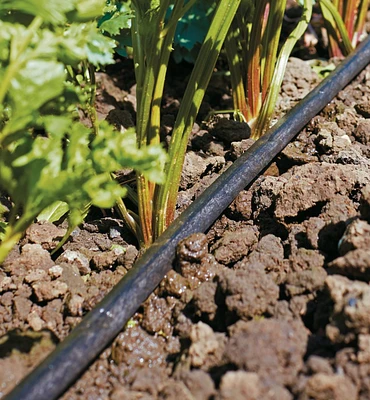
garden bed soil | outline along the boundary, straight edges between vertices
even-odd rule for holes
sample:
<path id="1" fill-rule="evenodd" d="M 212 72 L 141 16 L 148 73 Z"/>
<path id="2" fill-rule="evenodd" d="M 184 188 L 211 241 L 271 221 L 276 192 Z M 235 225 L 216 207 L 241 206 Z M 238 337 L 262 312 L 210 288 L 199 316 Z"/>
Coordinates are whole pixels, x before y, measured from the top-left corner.
<path id="1" fill-rule="evenodd" d="M 312 120 L 251 186 L 243 190 L 208 232 L 195 234 L 179 243 L 173 269 L 133 317 L 126 327 L 74 385 L 62 396 L 62 400 L 147 400 L 152 399 L 215 400 L 370 399 L 370 67 L 368 67 L 317 116 Z M 55 347 L 131 268 L 139 253 L 134 239 L 114 212 L 101 215 L 99 210 L 74 233 L 56 257 L 49 255 L 65 232 L 65 227 L 42 223 L 32 225 L 21 242 L 9 255 L 0 270 L 0 398 L 2 398 Z M 219 116 L 207 123 L 199 123 L 194 126 L 185 163 L 178 203 L 178 213 L 183 210 L 252 143 L 247 125 Z M 97 74 L 99 84 L 98 113 L 121 129 L 134 125 L 135 95 L 132 76 L 128 71 L 123 82 L 121 68 L 128 65 L 122 60 L 107 73 Z M 320 80 L 307 61 L 291 58 L 276 111 L 277 119 L 309 92 Z M 188 69 L 180 65 L 168 87 L 165 100 L 162 135 L 168 140 Z M 201 111 L 199 121 L 205 118 L 211 108 L 231 108 L 226 76 L 215 74 Z M 124 173 L 120 179 L 130 179 L 130 173 Z"/>

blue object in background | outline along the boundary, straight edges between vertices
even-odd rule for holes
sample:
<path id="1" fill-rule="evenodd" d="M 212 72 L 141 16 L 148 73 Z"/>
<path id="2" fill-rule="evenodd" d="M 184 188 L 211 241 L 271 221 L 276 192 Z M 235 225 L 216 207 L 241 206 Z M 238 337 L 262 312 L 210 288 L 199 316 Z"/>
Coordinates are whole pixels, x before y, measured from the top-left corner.
<path id="1" fill-rule="evenodd" d="M 212 18 L 213 12 L 215 8 L 215 0 L 203 0 L 196 3 L 178 22 L 174 38 L 172 57 L 178 63 L 185 61 L 190 63 L 194 63 L 198 54 L 201 45 L 208 31 Z M 118 44 L 115 50 L 120 56 L 127 57 L 126 47 L 131 47 L 132 45 L 130 26 L 126 23 L 128 11 L 123 2 L 117 6 L 117 10 L 105 14 L 99 21 L 99 27 L 117 41 Z M 173 6 L 168 9 L 167 18 L 170 16 Z M 118 25 L 122 28 L 117 29 Z"/>

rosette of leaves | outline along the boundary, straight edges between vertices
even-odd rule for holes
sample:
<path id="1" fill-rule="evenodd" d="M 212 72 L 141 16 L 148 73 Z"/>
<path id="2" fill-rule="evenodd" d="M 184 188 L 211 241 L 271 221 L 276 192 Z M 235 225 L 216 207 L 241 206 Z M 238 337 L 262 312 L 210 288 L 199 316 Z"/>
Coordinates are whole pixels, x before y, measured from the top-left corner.
<path id="1" fill-rule="evenodd" d="M 98 30 L 95 18 L 103 14 L 105 0 L 1 0 L 0 5 L 0 189 L 9 199 L 12 205 L 8 211 L 4 205 L 0 205 L 0 211 L 8 213 L 0 219 L 0 263 L 26 229 L 45 208 L 51 220 L 55 220 L 67 211 L 69 224 L 73 227 L 82 222 L 89 204 L 104 208 L 113 206 L 126 192 L 112 177 L 112 173 L 121 168 L 135 168 L 150 180 L 160 182 L 163 177 L 161 170 L 165 161 L 165 154 L 160 146 L 137 148 L 135 132 L 131 130 L 124 132 L 116 132 L 107 123 L 99 124 L 97 129 L 88 128 L 79 122 L 78 108 L 83 108 L 87 101 L 85 92 L 81 91 L 81 86 L 69 81 L 67 71 L 69 67 L 77 67 L 84 62 L 97 66 L 111 63 L 115 42 L 105 36 Z"/>

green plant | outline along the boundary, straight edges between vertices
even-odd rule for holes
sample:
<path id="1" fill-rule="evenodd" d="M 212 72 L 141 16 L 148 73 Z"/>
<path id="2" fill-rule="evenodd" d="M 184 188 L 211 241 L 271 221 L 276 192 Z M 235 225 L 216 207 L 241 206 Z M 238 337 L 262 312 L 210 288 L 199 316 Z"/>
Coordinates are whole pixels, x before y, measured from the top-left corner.
<path id="1" fill-rule="evenodd" d="M 113 172 L 123 167 L 136 169 L 148 180 L 161 181 L 165 154 L 160 145 L 137 147 L 135 131 L 131 130 L 124 133 L 116 132 L 106 123 L 98 123 L 91 111 L 93 128 L 89 128 L 79 123 L 78 108 L 91 107 L 88 91 L 80 89 L 90 82 L 84 82 L 86 75 L 75 75 L 73 71 L 92 71 L 91 64 L 96 66 L 112 62 L 112 54 L 115 42 L 99 33 L 95 19 L 102 14 L 105 4 L 105 0 L 0 0 L 0 188 L 10 199 L 12 204 L 7 217 L 0 219 L 0 264 L 27 228 L 42 211 L 50 219 L 57 219 L 68 210 L 69 225 L 73 227 L 82 222 L 89 203 L 104 208 L 113 206 L 126 192 L 112 177 Z M 0 215 L 7 211 L 4 205 L 0 205 Z"/>
<path id="2" fill-rule="evenodd" d="M 160 185 L 149 182 L 145 175 L 138 173 L 137 178 L 138 214 L 127 211 L 123 204 L 119 204 L 122 215 L 135 232 L 143 247 L 149 246 L 169 225 L 174 217 L 178 190 L 188 139 L 219 54 L 232 20 L 240 4 L 240 0 L 219 0 L 213 14 L 213 18 L 198 55 L 178 112 L 168 150 L 168 158 L 164 170 L 164 182 Z M 160 143 L 160 109 L 167 69 L 178 21 L 187 13 L 197 0 L 184 1 L 156 0 L 131 0 L 131 10 L 134 16 L 131 20 L 131 39 L 137 86 L 136 92 L 137 96 L 137 142 L 139 147 Z M 111 31 L 107 20 L 106 29 Z"/>
<path id="3" fill-rule="evenodd" d="M 330 56 L 342 58 L 348 55 L 357 45 L 362 39 L 365 33 L 365 24 L 367 11 L 370 3 L 369 0 L 319 0 L 320 5 L 324 19 L 325 26 L 328 34 Z"/>
<path id="4" fill-rule="evenodd" d="M 225 49 L 231 74 L 231 81 L 234 107 L 239 111 L 252 128 L 252 137 L 256 139 L 263 135 L 269 125 L 277 99 L 285 71 L 288 58 L 297 41 L 304 33 L 311 18 L 312 10 L 312 0 L 304 0 L 302 16 L 300 20 L 285 42 L 280 48 L 279 42 L 284 13 L 287 1 L 265 0 L 255 2 L 248 0 L 243 0 L 233 22 L 225 43 Z"/>

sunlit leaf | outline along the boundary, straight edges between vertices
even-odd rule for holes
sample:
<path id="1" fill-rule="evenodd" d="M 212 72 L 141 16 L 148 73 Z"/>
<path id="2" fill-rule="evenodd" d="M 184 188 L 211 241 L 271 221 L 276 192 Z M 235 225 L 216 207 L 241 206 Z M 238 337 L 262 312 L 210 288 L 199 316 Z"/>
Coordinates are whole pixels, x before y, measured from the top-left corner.
<path id="1" fill-rule="evenodd" d="M 30 113 L 39 108 L 48 101 L 55 97 L 59 96 L 63 90 L 63 83 L 65 79 L 65 75 L 64 66 L 60 63 L 54 61 L 36 60 L 30 60 L 25 66 L 12 80 L 9 92 L 9 96 L 18 115 L 22 115 L 26 113 Z"/>
<path id="2" fill-rule="evenodd" d="M 47 207 L 37 216 L 37 220 L 39 221 L 43 221 L 54 222 L 59 221 L 62 217 L 68 213 L 69 209 L 69 207 L 67 203 L 60 201 L 56 201 Z"/>

